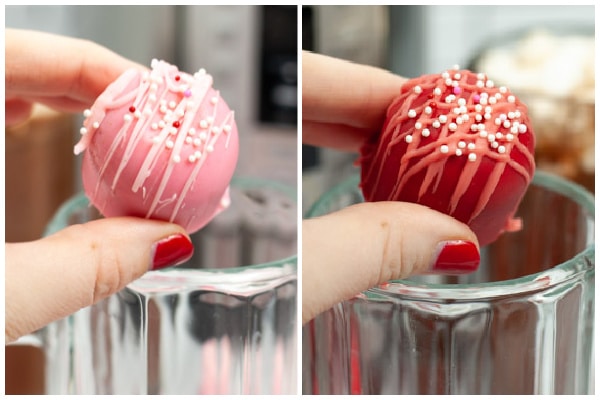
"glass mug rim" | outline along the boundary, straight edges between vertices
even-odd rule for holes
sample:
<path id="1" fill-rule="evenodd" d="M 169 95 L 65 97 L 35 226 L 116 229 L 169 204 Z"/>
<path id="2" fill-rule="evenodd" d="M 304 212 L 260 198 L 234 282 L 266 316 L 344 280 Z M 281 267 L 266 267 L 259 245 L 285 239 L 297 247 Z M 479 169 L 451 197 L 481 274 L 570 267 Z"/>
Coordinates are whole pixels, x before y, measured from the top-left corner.
<path id="1" fill-rule="evenodd" d="M 357 296 L 374 300 L 381 298 L 397 297 L 422 299 L 434 302 L 446 300 L 465 301 L 499 297 L 514 294 L 519 294 L 546 289 L 573 278 L 586 269 L 581 267 L 579 261 L 587 260 L 593 260 L 595 254 L 594 243 L 592 243 L 569 259 L 551 268 L 535 273 L 507 280 L 477 283 L 455 284 L 428 283 L 414 282 L 402 279 L 391 281 L 368 290 Z M 567 197 L 581 206 L 594 218 L 595 214 L 594 196 L 581 186 L 554 174 L 542 171 L 536 171 L 532 184 L 549 190 Z M 323 210 L 328 210 L 327 205 L 341 194 L 346 193 L 350 190 L 357 190 L 360 179 L 359 174 L 354 174 L 331 189 L 318 198 L 305 215 L 309 218 L 321 215 Z"/>
<path id="2" fill-rule="evenodd" d="M 297 264 L 297 253 L 288 257 L 263 263 L 225 268 L 206 268 L 195 270 L 187 268 L 173 267 L 162 270 L 148 272 L 134 283 L 138 284 L 148 278 L 169 281 L 200 281 L 206 284 L 217 284 L 222 283 L 247 285 L 248 281 L 247 273 L 251 274 L 258 280 L 271 280 L 279 276 L 287 276 L 295 273 Z M 50 235 L 68 226 L 70 216 L 75 212 L 92 206 L 84 192 L 78 192 L 62 204 L 47 225 L 44 236 Z M 245 177 L 233 176 L 230 186 L 241 189 L 263 187 L 269 188 L 280 192 L 293 202 L 297 203 L 296 190 L 285 184 L 275 181 L 253 177 Z M 234 277 L 240 275 L 239 283 Z"/>

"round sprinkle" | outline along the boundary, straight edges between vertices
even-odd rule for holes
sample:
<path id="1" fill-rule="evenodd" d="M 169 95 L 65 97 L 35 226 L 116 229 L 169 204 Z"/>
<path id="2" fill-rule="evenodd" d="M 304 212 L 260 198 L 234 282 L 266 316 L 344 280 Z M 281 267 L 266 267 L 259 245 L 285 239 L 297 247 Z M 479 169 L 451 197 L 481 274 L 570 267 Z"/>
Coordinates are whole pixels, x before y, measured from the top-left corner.
<path id="1" fill-rule="evenodd" d="M 502 120 L 499 118 L 495 118 L 494 123 L 494 124 L 498 126 L 502 124 Z"/>
<path id="2" fill-rule="evenodd" d="M 196 147 L 200 146 L 202 142 L 201 139 L 197 138 L 195 138 L 194 140 L 193 138 L 193 143 Z"/>
<path id="3" fill-rule="evenodd" d="M 495 135 L 491 133 L 487 136 L 489 142 L 494 142 L 495 140 Z"/>
<path id="4" fill-rule="evenodd" d="M 445 115 L 440 115 L 438 118 L 439 122 L 442 123 L 446 123 L 447 121 L 447 116 Z"/>
<path id="5" fill-rule="evenodd" d="M 213 126 L 211 130 L 214 134 L 215 134 L 219 133 L 221 129 L 220 128 L 219 126 Z"/>
<path id="6" fill-rule="evenodd" d="M 158 125 L 158 127 L 162 129 L 162 127 L 163 129 L 166 125 L 164 120 L 160 120 L 157 125 Z"/>
<path id="7" fill-rule="evenodd" d="M 417 117 L 416 116 L 417 114 L 415 110 L 414 109 L 410 109 L 408 112 L 408 117 L 411 118 Z"/>
<path id="8" fill-rule="evenodd" d="M 467 146 L 468 149 L 471 150 L 475 150 L 476 146 L 475 143 L 469 143 Z"/>
<path id="9" fill-rule="evenodd" d="M 483 81 L 482 80 L 478 80 L 476 83 L 476 86 L 479 88 L 483 88 L 485 85 Z"/>
<path id="10" fill-rule="evenodd" d="M 527 126 L 524 124 L 520 124 L 518 128 L 518 132 L 521 134 L 523 134 L 527 132 Z"/>
<path id="11" fill-rule="evenodd" d="M 431 114 L 432 112 L 432 108 L 430 106 L 426 106 L 424 110 L 425 114 Z"/>
<path id="12" fill-rule="evenodd" d="M 123 118 L 124 118 L 125 121 L 130 121 L 132 120 L 132 116 L 129 114 L 125 114 Z"/>
<path id="13" fill-rule="evenodd" d="M 185 143 L 187 144 L 191 144 L 192 142 L 192 138 L 189 136 L 185 138 Z"/>
<path id="14" fill-rule="evenodd" d="M 414 127 L 416 128 L 414 129 L 418 129 L 417 130 L 422 128 L 422 123 L 420 122 L 416 122 Z"/>
<path id="15" fill-rule="evenodd" d="M 457 127 L 457 124 L 453 122 L 448 125 L 448 129 L 451 131 L 456 131 Z"/>
<path id="16" fill-rule="evenodd" d="M 180 127 L 180 122 L 178 121 L 174 121 L 172 124 L 173 127 L 178 128 Z"/>
<path id="17" fill-rule="evenodd" d="M 476 161 L 477 157 L 475 153 L 469 153 L 468 158 L 469 161 L 472 162 Z"/>
<path id="18" fill-rule="evenodd" d="M 94 122 L 92 125 L 92 126 L 94 129 L 98 129 L 100 124 L 98 123 L 100 122 Z"/>
<path id="19" fill-rule="evenodd" d="M 466 99 L 462 98 L 459 98 L 457 101 L 458 105 L 461 106 L 466 106 Z"/>
<path id="20" fill-rule="evenodd" d="M 491 147 L 495 149 L 498 148 L 499 144 L 499 143 L 495 141 L 491 143 Z"/>
<path id="21" fill-rule="evenodd" d="M 158 87 L 159 86 L 155 83 L 152 83 L 150 86 L 150 90 L 154 92 L 155 91 L 157 91 Z"/>
<path id="22" fill-rule="evenodd" d="M 165 105 L 161 105 L 159 109 L 160 112 L 164 114 L 165 113 L 167 112 L 167 107 Z"/>
<path id="23" fill-rule="evenodd" d="M 210 124 L 212 124 L 214 122 L 214 118 L 212 116 L 208 116 L 206 119 L 206 121 Z"/>
<path id="24" fill-rule="evenodd" d="M 230 132 L 231 130 L 231 126 L 229 125 L 224 125 L 223 130 L 226 132 Z"/>
<path id="25" fill-rule="evenodd" d="M 136 111 L 136 107 L 132 106 L 129 107 L 129 112 L 132 113 L 134 113 Z"/>
<path id="26" fill-rule="evenodd" d="M 505 120 L 503 123 L 503 127 L 508 129 L 509 127 L 510 129 L 511 124 L 509 120 Z"/>
<path id="27" fill-rule="evenodd" d="M 194 153 L 194 156 L 198 159 L 200 159 L 202 155 L 200 151 L 196 150 Z"/>
<path id="28" fill-rule="evenodd" d="M 200 121 L 200 127 L 206 129 L 208 126 L 208 122 L 204 119 Z"/>
<path id="29" fill-rule="evenodd" d="M 473 100 L 476 104 L 477 103 L 480 101 L 480 95 L 476 94 L 473 96 Z"/>
<path id="30" fill-rule="evenodd" d="M 158 129 L 158 125 L 156 122 L 151 124 L 151 129 L 156 130 Z"/>
<path id="31" fill-rule="evenodd" d="M 186 89 L 183 93 L 184 96 L 187 97 L 191 97 L 192 93 L 190 89 Z"/>
<path id="32" fill-rule="evenodd" d="M 459 73 L 455 73 L 454 78 L 455 80 L 459 80 L 461 78 L 461 74 Z M 459 68 L 454 68 L 457 69 Z"/>
<path id="33" fill-rule="evenodd" d="M 507 88 L 504 86 L 500 86 L 499 88 L 499 92 L 503 94 L 505 94 L 507 92 Z"/>
<path id="34" fill-rule="evenodd" d="M 505 137 L 507 141 L 512 141 L 514 139 L 514 135 L 511 133 L 507 133 Z"/>
<path id="35" fill-rule="evenodd" d="M 492 104 L 496 104 L 497 100 L 497 98 L 496 97 L 492 97 L 490 99 L 489 97 L 488 103 L 494 105 Z"/>
<path id="36" fill-rule="evenodd" d="M 174 142 L 171 140 L 167 140 L 165 143 L 165 147 L 169 149 L 172 149 L 174 145 Z"/>
<path id="37" fill-rule="evenodd" d="M 484 119 L 491 119 L 491 114 L 489 113 L 485 113 L 484 115 Z"/>
<path id="38" fill-rule="evenodd" d="M 80 134 L 83 135 L 87 134 L 88 132 L 87 128 L 83 127 L 80 130 Z"/>
<path id="39" fill-rule="evenodd" d="M 422 93 L 422 88 L 418 85 L 414 87 L 413 90 L 415 94 L 419 94 Z"/>
<path id="40" fill-rule="evenodd" d="M 499 145 L 497 151 L 499 152 L 497 153 L 503 154 L 507 151 L 506 150 L 505 146 Z"/>
<path id="41" fill-rule="evenodd" d="M 461 149 L 456 149 L 455 153 L 456 155 L 457 156 L 461 156 L 463 153 Z"/>
<path id="42" fill-rule="evenodd" d="M 187 134 L 191 136 L 195 135 L 196 132 L 195 127 L 194 129 L 193 127 L 189 129 Z"/>
<path id="43" fill-rule="evenodd" d="M 479 136 L 482 138 L 487 138 L 488 136 L 488 135 L 487 131 L 483 130 L 482 129 L 479 133 Z"/>
<path id="44" fill-rule="evenodd" d="M 463 149 L 466 147 L 466 143 L 463 141 L 459 141 L 458 144 L 458 148 Z"/>
<path id="45" fill-rule="evenodd" d="M 493 80 L 487 80 L 485 84 L 487 88 L 492 88 L 494 87 L 494 83 Z"/>
<path id="46" fill-rule="evenodd" d="M 158 136 L 154 136 L 152 140 L 154 144 L 158 144 L 160 141 L 160 137 Z"/>
<path id="47" fill-rule="evenodd" d="M 152 94 L 149 95 L 149 99 L 151 102 L 155 102 L 157 99 L 156 95 Z"/>
<path id="48" fill-rule="evenodd" d="M 478 131 L 478 125 L 476 124 L 471 124 L 470 130 L 474 132 Z"/>
<path id="49" fill-rule="evenodd" d="M 88 118 L 87 117 L 91 116 L 92 113 L 90 109 L 85 109 L 83 112 L 84 117 Z"/>
<path id="50" fill-rule="evenodd" d="M 452 86 L 453 82 L 452 79 L 448 78 L 444 80 L 446 81 L 445 82 L 446 86 Z"/>
<path id="51" fill-rule="evenodd" d="M 174 155 L 172 159 L 174 161 L 172 162 L 179 163 L 181 161 L 181 157 L 178 155 Z"/>
<path id="52" fill-rule="evenodd" d="M 430 130 L 426 128 L 424 129 L 423 129 L 421 133 L 423 137 L 429 137 L 430 135 Z"/>
<path id="53" fill-rule="evenodd" d="M 463 123 L 463 118 L 461 117 L 457 117 L 456 120 L 456 124 L 459 125 Z"/>
<path id="54" fill-rule="evenodd" d="M 498 139 L 502 139 L 503 138 L 503 134 L 501 132 L 497 132 L 495 136 L 497 140 Z"/>
<path id="55" fill-rule="evenodd" d="M 181 77 L 178 75 L 177 75 L 174 77 L 175 81 L 180 81 Z"/>
<path id="56" fill-rule="evenodd" d="M 513 95 L 509 95 L 507 98 L 507 101 L 510 103 L 514 103 L 515 101 L 515 97 Z"/>
<path id="57" fill-rule="evenodd" d="M 441 145 L 440 148 L 440 152 L 444 154 L 448 153 L 449 151 L 449 149 L 447 145 Z"/>
<path id="58" fill-rule="evenodd" d="M 413 138 L 412 137 L 411 135 L 407 135 L 405 138 L 406 143 L 411 143 Z"/>
<path id="59" fill-rule="evenodd" d="M 444 71 L 441 75 L 443 79 L 448 79 L 450 78 L 450 74 L 446 71 Z"/>
<path id="60" fill-rule="evenodd" d="M 174 109 L 176 106 L 177 105 L 175 101 L 170 101 L 168 104 L 169 108 Z"/>
<path id="61" fill-rule="evenodd" d="M 196 158 L 193 154 L 188 157 L 188 161 L 192 163 L 196 161 Z"/>
<path id="62" fill-rule="evenodd" d="M 208 144 L 210 145 L 207 145 L 206 150 L 207 152 L 211 152 L 214 151 L 214 148 L 212 144 Z"/>
<path id="63" fill-rule="evenodd" d="M 442 91 L 440 88 L 439 88 L 435 88 L 433 92 L 435 96 L 436 95 L 438 96 L 441 95 Z"/>
<path id="64" fill-rule="evenodd" d="M 214 95 L 211 99 L 211 103 L 214 105 L 218 103 L 218 98 L 215 96 Z"/>
<path id="65" fill-rule="evenodd" d="M 453 92 L 455 95 L 459 95 L 462 91 L 463 90 L 459 87 L 457 86 L 453 88 Z"/>
<path id="66" fill-rule="evenodd" d="M 432 122 L 432 127 L 437 128 L 439 128 L 441 125 L 439 121 L 437 120 L 436 120 Z"/>

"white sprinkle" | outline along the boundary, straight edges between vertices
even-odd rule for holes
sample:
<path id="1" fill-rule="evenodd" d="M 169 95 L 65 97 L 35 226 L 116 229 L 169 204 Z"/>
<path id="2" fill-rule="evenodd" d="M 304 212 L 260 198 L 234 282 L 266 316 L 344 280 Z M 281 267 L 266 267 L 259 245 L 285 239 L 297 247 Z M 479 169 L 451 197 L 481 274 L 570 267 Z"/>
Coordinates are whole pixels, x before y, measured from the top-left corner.
<path id="1" fill-rule="evenodd" d="M 490 142 L 494 142 L 495 140 L 495 135 L 491 133 L 487 135 L 488 141 Z"/>
<path id="2" fill-rule="evenodd" d="M 456 131 L 457 127 L 457 124 L 453 122 L 448 125 L 448 129 L 451 131 Z"/>
<path id="3" fill-rule="evenodd" d="M 494 87 L 494 83 L 493 80 L 487 80 L 486 82 L 486 86 L 487 88 L 491 88 Z"/>
<path id="4" fill-rule="evenodd" d="M 448 86 L 452 86 L 453 82 L 452 79 L 448 78 L 446 79 L 445 80 L 445 85 Z"/>
<path id="5" fill-rule="evenodd" d="M 188 101 L 186 104 L 186 108 L 189 110 L 195 107 L 195 103 L 192 101 Z"/>
<path id="6" fill-rule="evenodd" d="M 505 94 L 507 92 L 507 88 L 504 86 L 500 86 L 499 88 L 499 92 L 503 94 Z"/>
<path id="7" fill-rule="evenodd" d="M 152 123 L 151 125 L 151 129 L 156 130 L 158 129 L 158 124 L 156 123 Z"/>
<path id="8" fill-rule="evenodd" d="M 193 154 L 188 157 L 188 161 L 192 163 L 196 161 L 196 158 Z"/>
<path id="9" fill-rule="evenodd" d="M 482 116 L 481 114 L 476 114 L 475 116 L 475 120 L 479 122 L 480 121 L 481 121 L 483 117 Z"/>
<path id="10" fill-rule="evenodd" d="M 196 132 L 195 127 L 194 129 L 193 127 L 189 129 L 187 134 L 190 136 L 193 136 Z"/>
<path id="11" fill-rule="evenodd" d="M 514 103 L 515 101 L 515 97 L 513 95 L 509 95 L 507 98 L 507 101 L 510 103 Z"/>
<path id="12" fill-rule="evenodd" d="M 485 78 L 485 74 L 483 73 L 479 73 L 478 72 L 477 77 L 480 80 L 484 80 Z"/>
<path id="13" fill-rule="evenodd" d="M 457 156 L 461 156 L 463 153 L 461 149 L 456 149 L 455 153 L 456 155 Z"/>
<path id="14" fill-rule="evenodd" d="M 458 105 L 461 106 L 465 106 L 466 104 L 466 99 L 462 98 L 459 98 L 457 101 Z"/>
<path id="15" fill-rule="evenodd" d="M 507 133 L 505 137 L 507 141 L 512 141 L 514 139 L 514 135 L 511 133 Z"/>
<path id="16" fill-rule="evenodd" d="M 421 134 L 422 134 L 423 137 L 429 137 L 430 135 L 430 130 L 426 128 L 424 129 L 423 129 Z"/>
<path id="17" fill-rule="evenodd" d="M 488 135 L 487 131 L 483 130 L 482 129 L 479 133 L 479 135 L 481 138 L 485 138 L 489 136 Z"/>
<path id="18" fill-rule="evenodd" d="M 152 115 L 152 109 L 148 106 L 146 106 L 144 110 L 144 114 L 147 118 L 148 117 Z"/>
<path id="19" fill-rule="evenodd" d="M 493 97 L 489 98 L 489 104 L 496 104 L 497 101 L 496 97 Z"/>
<path id="20" fill-rule="evenodd" d="M 492 111 L 492 107 L 490 106 L 486 106 L 485 108 L 485 112 L 487 113 L 491 113 Z"/>
<path id="21" fill-rule="evenodd" d="M 177 116 L 181 118 L 182 117 L 186 114 L 185 113 L 183 109 L 179 109 L 175 112 L 176 116 Z"/>
<path id="22" fill-rule="evenodd" d="M 430 106 L 426 106 L 424 110 L 425 114 L 431 114 L 432 112 L 432 108 Z"/>
<path id="23" fill-rule="evenodd" d="M 507 114 L 508 119 L 514 119 L 515 117 L 515 113 L 511 111 L 512 112 L 508 112 L 508 116 Z"/>
<path id="24" fill-rule="evenodd" d="M 505 120 L 503 123 L 503 127 L 506 128 L 510 128 L 511 124 L 509 120 Z"/>
<path id="25" fill-rule="evenodd" d="M 99 122 L 94 122 L 92 125 L 92 126 L 94 129 L 98 129 L 100 124 Z"/>
<path id="26" fill-rule="evenodd" d="M 504 154 L 506 152 L 506 148 L 504 146 L 500 145 L 499 144 L 497 151 L 499 152 L 497 153 Z"/>
<path id="27" fill-rule="evenodd" d="M 454 64 L 452 68 L 454 70 L 459 70 L 460 68 L 458 64 Z"/>
<path id="28" fill-rule="evenodd" d="M 494 121 L 495 125 L 499 125 L 498 126 L 502 124 L 502 123 L 501 119 L 497 117 Z"/>
<path id="29" fill-rule="evenodd" d="M 177 128 L 173 127 L 170 127 L 169 129 L 169 133 L 173 135 L 175 135 L 177 132 Z"/>
<path id="30" fill-rule="evenodd" d="M 232 128 L 231 129 L 231 125 L 224 125 L 223 130 L 226 132 L 230 132 Z"/>
<path id="31" fill-rule="evenodd" d="M 155 102 L 157 99 L 156 95 L 152 94 L 149 95 L 149 99 L 151 102 Z"/>
<path id="32" fill-rule="evenodd" d="M 458 148 L 463 149 L 466 147 L 466 143 L 463 141 L 459 141 L 458 144 Z"/>
<path id="33" fill-rule="evenodd" d="M 199 138 L 196 138 L 194 139 L 193 140 L 194 147 L 195 146 L 197 147 L 200 146 L 202 142 L 201 141 Z"/>
<path id="34" fill-rule="evenodd" d="M 503 134 L 501 132 L 497 132 L 495 136 L 497 140 L 498 139 L 502 139 L 503 138 Z"/>
<path id="35" fill-rule="evenodd" d="M 411 143 L 412 141 L 412 137 L 411 135 L 407 135 L 405 138 L 406 143 Z"/>
<path id="36" fill-rule="evenodd" d="M 493 96 L 497 99 L 495 100 L 500 100 L 502 98 L 502 94 L 501 93 L 497 93 Z"/>
<path id="37" fill-rule="evenodd" d="M 441 125 L 439 121 L 437 120 L 436 120 L 432 122 L 432 126 L 435 128 L 439 128 Z"/>
<path id="38" fill-rule="evenodd" d="M 159 86 L 155 83 L 152 83 L 150 86 L 150 91 L 154 92 L 157 91 L 158 87 Z"/>
<path id="39" fill-rule="evenodd" d="M 481 112 L 483 108 L 484 107 L 480 104 L 476 104 L 475 107 L 475 111 L 477 112 Z"/>
<path id="40" fill-rule="evenodd" d="M 161 107 L 160 105 L 159 111 L 164 114 L 165 113 L 167 112 L 167 107 L 163 105 Z"/>
<path id="41" fill-rule="evenodd" d="M 88 118 L 87 117 L 91 116 L 92 113 L 90 109 L 85 109 L 83 112 L 84 117 Z"/>
<path id="42" fill-rule="evenodd" d="M 130 121 L 132 120 L 132 116 L 129 114 L 125 114 L 123 117 L 124 120 L 126 121 Z"/>
<path id="43" fill-rule="evenodd" d="M 447 145 L 441 145 L 440 148 L 440 152 L 444 154 L 448 153 L 449 151 L 449 149 Z"/>
<path id="44" fill-rule="evenodd" d="M 438 118 L 439 122 L 444 123 L 448 122 L 447 121 L 447 116 L 445 115 L 440 115 Z"/>
<path id="45" fill-rule="evenodd" d="M 206 129 L 208 126 L 208 122 L 204 119 L 200 121 L 200 127 Z"/>
<path id="46" fill-rule="evenodd" d="M 456 114 L 460 114 L 461 109 L 459 108 L 461 107 L 455 107 L 453 110 L 454 113 Z"/>
<path id="47" fill-rule="evenodd" d="M 215 134 L 219 133 L 221 129 L 219 126 L 213 126 L 212 128 L 212 132 Z"/>
<path id="48" fill-rule="evenodd" d="M 456 80 L 459 80 L 461 78 L 461 74 L 460 73 L 456 73 L 454 76 L 455 81 Z M 454 68 L 457 69 L 459 68 Z"/>
<path id="49" fill-rule="evenodd" d="M 476 124 L 471 124 L 471 128 L 470 126 L 471 131 L 475 132 L 478 131 L 478 125 Z"/>
<path id="50" fill-rule="evenodd" d="M 521 134 L 523 134 L 527 132 L 527 126 L 524 124 L 520 124 L 518 128 L 518 132 Z"/>
<path id="51" fill-rule="evenodd" d="M 174 109 L 176 107 L 177 103 L 174 101 L 170 101 L 168 104 L 169 108 Z"/>
<path id="52" fill-rule="evenodd" d="M 491 119 L 491 114 L 489 113 L 485 113 L 484 116 L 485 119 Z"/>
<path id="53" fill-rule="evenodd" d="M 153 137 L 152 141 L 154 142 L 152 143 L 158 144 L 160 142 L 160 138 L 159 136 L 155 136 L 156 137 Z"/>
<path id="54" fill-rule="evenodd" d="M 422 93 L 422 89 L 421 87 L 417 85 L 417 87 L 416 85 L 413 89 L 414 93 L 418 94 Z"/>
<path id="55" fill-rule="evenodd" d="M 520 118 L 521 114 L 519 110 L 517 110 L 514 112 L 515 118 Z"/>
<path id="56" fill-rule="evenodd" d="M 433 92 L 435 96 L 436 95 L 438 96 L 441 95 L 442 92 L 440 88 L 435 88 Z"/>
<path id="57" fill-rule="evenodd" d="M 491 147 L 494 148 L 498 148 L 499 144 L 499 143 L 495 141 L 491 143 Z"/>
<path id="58" fill-rule="evenodd" d="M 196 150 L 194 153 L 194 156 L 198 159 L 200 159 L 202 155 L 200 151 Z"/>
<path id="59" fill-rule="evenodd" d="M 83 127 L 80 130 L 80 134 L 83 135 L 87 134 L 88 132 L 87 128 Z"/>
<path id="60" fill-rule="evenodd" d="M 478 126 L 479 130 L 485 130 L 485 124 L 481 123 L 479 123 Z"/>
<path id="61" fill-rule="evenodd" d="M 481 96 L 480 101 L 479 103 L 483 105 L 487 105 L 488 104 L 488 100 L 487 97 L 485 97 Z"/>
<path id="62" fill-rule="evenodd" d="M 443 79 L 447 79 L 450 78 L 450 74 L 446 71 L 444 71 L 441 75 Z"/>
<path id="63" fill-rule="evenodd" d="M 414 109 L 410 109 L 408 112 L 408 117 L 411 118 L 417 117 L 416 116 L 417 114 L 415 110 Z"/>
<path id="64" fill-rule="evenodd" d="M 189 136 L 185 138 L 185 143 L 187 144 L 191 144 L 192 142 L 192 138 Z"/>
<path id="65" fill-rule="evenodd" d="M 468 158 L 469 161 L 472 162 L 476 161 L 477 157 L 475 153 L 469 153 Z"/>
<path id="66" fill-rule="evenodd" d="M 510 129 L 510 133 L 513 134 L 518 134 L 518 126 L 512 126 Z"/>
<path id="67" fill-rule="evenodd" d="M 476 146 L 475 143 L 469 143 L 467 146 L 468 149 L 471 150 L 475 150 Z"/>
<path id="68" fill-rule="evenodd" d="M 165 122 L 164 120 L 160 120 L 158 123 L 158 127 L 162 129 L 163 128 L 165 127 Z"/>
<path id="69" fill-rule="evenodd" d="M 208 144 L 210 145 L 207 145 L 206 150 L 207 152 L 211 152 L 215 149 L 214 148 L 212 144 Z"/>
<path id="70" fill-rule="evenodd" d="M 462 124 L 463 121 L 461 117 L 457 117 L 456 120 L 456 124 L 458 125 Z"/>
<path id="71" fill-rule="evenodd" d="M 134 116 L 139 119 L 141 116 L 142 115 L 140 111 L 138 110 L 137 110 L 134 112 Z"/>
<path id="72" fill-rule="evenodd" d="M 178 155 L 174 155 L 172 159 L 175 163 L 179 163 L 181 161 L 181 157 Z"/>
<path id="73" fill-rule="evenodd" d="M 456 96 L 452 94 L 451 94 L 447 96 L 446 95 L 445 102 L 449 104 L 453 102 L 455 100 Z"/>
<path id="74" fill-rule="evenodd" d="M 218 98 L 215 96 L 211 98 L 211 103 L 214 105 L 218 103 Z"/>
<path id="75" fill-rule="evenodd" d="M 174 142 L 171 140 L 167 140 L 165 144 L 165 147 L 169 149 L 172 149 L 174 145 Z"/>
<path id="76" fill-rule="evenodd" d="M 482 80 L 478 80 L 476 83 L 476 86 L 479 88 L 483 88 L 485 85 L 483 81 Z"/>
<path id="77" fill-rule="evenodd" d="M 422 128 L 422 123 L 420 122 L 416 122 L 414 127 L 416 128 L 414 129 L 418 129 L 417 130 Z"/>
<path id="78" fill-rule="evenodd" d="M 207 134 L 206 131 L 202 131 L 201 133 L 200 131 L 199 137 L 201 140 L 205 140 L 207 138 Z"/>

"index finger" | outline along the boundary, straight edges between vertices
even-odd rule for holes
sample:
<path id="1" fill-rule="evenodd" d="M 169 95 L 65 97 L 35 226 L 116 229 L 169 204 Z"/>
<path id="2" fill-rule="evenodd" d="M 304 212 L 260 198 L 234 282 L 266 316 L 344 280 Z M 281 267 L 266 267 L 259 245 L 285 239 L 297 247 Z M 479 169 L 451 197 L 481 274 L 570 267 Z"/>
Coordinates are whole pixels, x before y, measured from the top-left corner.
<path id="1" fill-rule="evenodd" d="M 93 42 L 46 33 L 26 30 L 7 29 L 5 35 L 5 88 L 7 97 L 64 97 L 91 104 L 113 80 L 128 68 L 141 66 Z"/>
<path id="2" fill-rule="evenodd" d="M 387 108 L 394 98 L 400 93 L 400 89 L 406 79 L 383 69 L 354 63 L 304 51 L 302 61 L 302 98 L 303 120 L 314 122 L 337 124 L 342 124 L 361 129 L 376 130 L 380 128 L 384 120 Z"/>

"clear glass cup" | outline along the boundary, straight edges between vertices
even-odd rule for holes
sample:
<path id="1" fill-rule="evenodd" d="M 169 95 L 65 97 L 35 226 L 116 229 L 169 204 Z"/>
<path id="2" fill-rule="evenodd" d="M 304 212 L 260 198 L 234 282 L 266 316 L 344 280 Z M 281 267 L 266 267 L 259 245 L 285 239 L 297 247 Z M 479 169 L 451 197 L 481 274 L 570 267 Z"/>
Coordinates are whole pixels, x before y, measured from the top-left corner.
<path id="1" fill-rule="evenodd" d="M 276 182 L 235 177 L 231 186 L 231 206 L 191 238 L 195 246 L 195 256 L 183 265 L 165 270 L 149 272 L 117 294 L 64 320 L 51 324 L 37 335 L 38 345 L 44 348 L 47 359 L 46 387 L 49 394 L 293 394 L 297 391 L 297 320 L 296 316 L 297 282 L 297 208 L 295 191 Z M 60 209 L 48 227 L 47 235 L 70 225 L 101 217 L 81 193 L 69 201 Z"/>
<path id="2" fill-rule="evenodd" d="M 325 311 L 303 327 L 303 394 L 586 394 L 594 392 L 594 197 L 581 187 L 549 174 L 537 173 L 518 211 L 525 227 L 520 232 L 504 234 L 494 243 L 482 249 L 481 269 L 473 274 L 457 277 L 434 275 L 390 282 L 362 293 Z M 308 212 L 309 217 L 325 214 L 363 200 L 358 186 L 358 177 L 353 177 L 324 195 Z"/>

